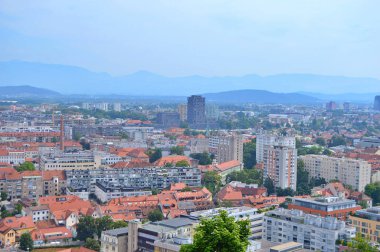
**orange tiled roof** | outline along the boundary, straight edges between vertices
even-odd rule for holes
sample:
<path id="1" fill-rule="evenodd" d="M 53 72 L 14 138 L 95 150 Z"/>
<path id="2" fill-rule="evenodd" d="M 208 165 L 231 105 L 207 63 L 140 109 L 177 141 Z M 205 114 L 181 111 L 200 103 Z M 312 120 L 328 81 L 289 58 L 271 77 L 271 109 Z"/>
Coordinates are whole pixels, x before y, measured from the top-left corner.
<path id="1" fill-rule="evenodd" d="M 27 229 L 35 228 L 35 225 L 31 216 L 23 216 L 21 217 L 7 217 L 2 220 L 1 221 L 0 226 L 6 226 L 6 227 L 14 229 L 14 230 Z"/>
<path id="2" fill-rule="evenodd" d="M 155 164 L 157 166 L 165 166 L 165 165 L 170 163 L 174 165 L 178 162 L 181 161 L 186 161 L 190 164 L 191 163 L 189 158 L 186 156 L 175 155 L 171 155 L 169 156 L 163 157 L 156 161 Z"/>

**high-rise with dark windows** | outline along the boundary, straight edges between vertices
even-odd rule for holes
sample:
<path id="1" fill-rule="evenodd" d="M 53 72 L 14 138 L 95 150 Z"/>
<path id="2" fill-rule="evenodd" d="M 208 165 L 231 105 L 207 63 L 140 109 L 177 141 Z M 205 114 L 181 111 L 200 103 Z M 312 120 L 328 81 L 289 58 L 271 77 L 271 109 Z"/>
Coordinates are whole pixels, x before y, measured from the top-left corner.
<path id="1" fill-rule="evenodd" d="M 380 111 L 380 95 L 376 96 L 375 95 L 374 104 L 374 110 L 376 110 Z"/>
<path id="2" fill-rule="evenodd" d="M 187 120 L 190 127 L 195 128 L 205 128 L 206 126 L 206 121 L 205 102 L 205 98 L 201 96 L 198 95 L 194 95 L 187 98 Z"/>

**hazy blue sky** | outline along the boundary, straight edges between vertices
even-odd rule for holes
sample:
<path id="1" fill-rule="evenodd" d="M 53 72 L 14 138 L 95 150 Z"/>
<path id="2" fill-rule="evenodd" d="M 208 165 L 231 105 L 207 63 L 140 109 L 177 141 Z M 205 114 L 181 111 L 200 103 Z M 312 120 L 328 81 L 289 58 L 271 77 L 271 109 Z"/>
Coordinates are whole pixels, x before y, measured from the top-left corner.
<path id="1" fill-rule="evenodd" d="M 14 59 L 81 66 L 92 70 L 108 72 L 115 75 L 126 74 L 140 70 L 145 70 L 169 76 L 195 75 L 241 75 L 253 73 L 263 75 L 282 73 L 310 73 L 373 77 L 380 78 L 380 0 L 263 0 L 231 1 L 215 0 L 183 1 L 137 0 L 133 1 L 119 0 L 67 0 L 37 1 L 0 0 L 0 61 Z"/>

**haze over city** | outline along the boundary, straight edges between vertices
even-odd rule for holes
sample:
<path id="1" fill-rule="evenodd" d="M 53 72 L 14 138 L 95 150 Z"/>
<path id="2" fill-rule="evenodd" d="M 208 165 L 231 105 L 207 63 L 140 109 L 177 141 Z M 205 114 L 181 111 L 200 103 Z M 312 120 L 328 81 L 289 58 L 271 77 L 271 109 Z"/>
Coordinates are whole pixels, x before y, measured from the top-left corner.
<path id="1" fill-rule="evenodd" d="M 2 0 L 0 6 L 0 57 L 1 61 L 17 60 L 41 63 L 58 64 L 82 67 L 95 72 L 105 72 L 118 77 L 141 71 L 146 71 L 169 77 L 192 76 L 219 77 L 230 76 L 290 74 L 298 73 L 354 77 L 379 78 L 380 57 L 377 45 L 380 44 L 379 16 L 377 12 L 380 6 L 379 1 L 301 1 L 297 0 L 281 1 L 188 1 L 184 2 L 156 1 L 110 1 L 106 4 L 102 1 L 12 1 Z M 318 84 L 324 86 L 321 90 L 300 86 L 291 88 L 291 92 L 303 91 L 340 93 L 345 92 L 379 92 L 379 80 L 371 80 L 373 84 L 366 91 L 355 88 L 342 90 L 342 86 L 327 85 L 322 81 Z M 274 88 L 269 86 L 270 91 L 287 92 L 289 79 L 275 84 Z M 250 82 L 254 89 L 265 89 L 265 82 L 263 87 L 257 88 L 254 80 Z M 11 78 L 2 79 L 2 85 L 6 81 L 10 82 Z"/>
<path id="2" fill-rule="evenodd" d="M 0 0 L 0 251 L 21 252 L 362 252 L 380 252 L 380 0 L 237 0 L 185 0 L 181 1 L 147 0 L 77 0 L 53 1 Z"/>

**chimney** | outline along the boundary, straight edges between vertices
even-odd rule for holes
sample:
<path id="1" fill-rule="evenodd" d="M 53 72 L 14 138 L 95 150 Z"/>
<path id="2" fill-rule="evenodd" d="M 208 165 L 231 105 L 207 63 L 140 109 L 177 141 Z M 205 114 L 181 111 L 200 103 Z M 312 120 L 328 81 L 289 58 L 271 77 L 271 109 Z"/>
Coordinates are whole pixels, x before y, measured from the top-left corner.
<path id="1" fill-rule="evenodd" d="M 60 120 L 60 147 L 63 152 L 64 150 L 64 130 L 63 115 L 61 115 Z"/>

